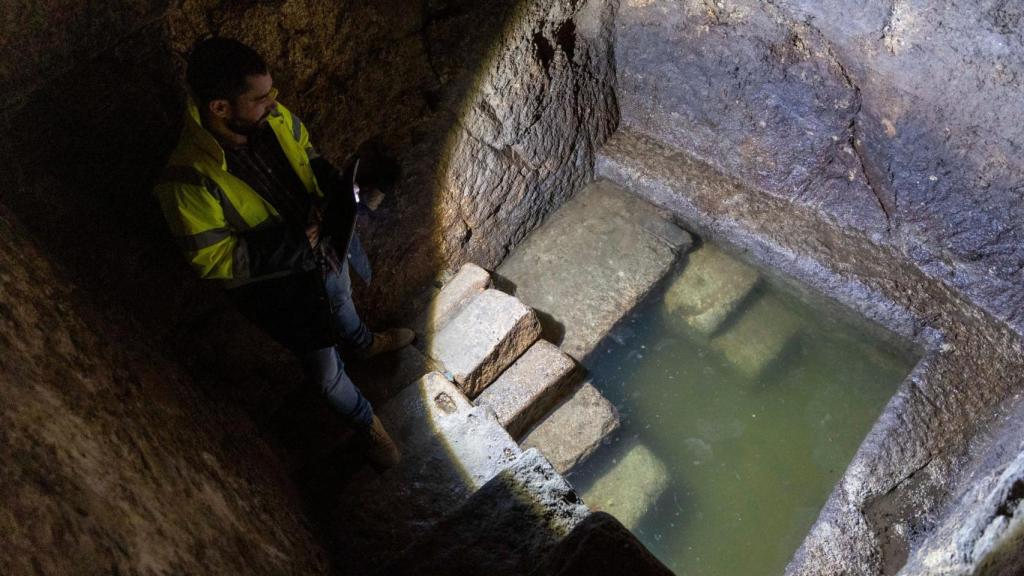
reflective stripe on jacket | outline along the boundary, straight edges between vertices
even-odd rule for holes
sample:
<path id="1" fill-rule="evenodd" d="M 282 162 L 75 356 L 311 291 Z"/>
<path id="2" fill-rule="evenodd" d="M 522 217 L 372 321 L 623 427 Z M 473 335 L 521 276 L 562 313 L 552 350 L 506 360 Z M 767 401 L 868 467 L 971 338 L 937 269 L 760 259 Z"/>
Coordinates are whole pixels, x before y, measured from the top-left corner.
<path id="1" fill-rule="evenodd" d="M 212 134 L 202 127 L 197 106 L 190 99 L 185 116 L 185 124 L 177 146 L 168 161 L 167 167 L 155 187 L 155 192 L 171 231 L 193 267 L 202 278 L 225 280 L 229 287 L 243 284 L 254 279 L 249 268 L 248 248 L 241 233 L 282 224 L 282 219 L 275 208 L 243 181 L 228 172 L 224 151 Z M 323 194 L 309 161 L 317 156 L 307 130 L 298 118 L 279 103 L 267 119 L 286 157 L 308 193 L 322 198 Z"/>

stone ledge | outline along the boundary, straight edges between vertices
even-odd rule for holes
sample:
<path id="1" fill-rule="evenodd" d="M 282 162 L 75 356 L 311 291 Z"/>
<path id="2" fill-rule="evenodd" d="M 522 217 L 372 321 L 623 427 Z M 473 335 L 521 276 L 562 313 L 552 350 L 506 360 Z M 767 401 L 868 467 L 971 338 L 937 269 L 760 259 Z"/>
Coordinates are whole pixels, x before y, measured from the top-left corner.
<path id="1" fill-rule="evenodd" d="M 576 367 L 574 361 L 551 343 L 541 340 L 533 345 L 475 400 L 475 404 L 491 406 L 500 421 L 512 437 L 521 438 L 529 428 L 549 412 L 567 391 L 566 386 L 570 381 L 569 377 Z"/>
<path id="2" fill-rule="evenodd" d="M 468 397 L 475 397 L 489 385 L 510 365 L 538 339 L 541 330 L 539 322 L 534 311 L 515 298 L 497 290 L 489 289 L 474 296 L 436 335 L 428 345 L 428 355 L 441 363 Z"/>
<path id="3" fill-rule="evenodd" d="M 432 334 L 439 332 L 447 322 L 451 320 L 473 297 L 491 287 L 491 276 L 486 270 L 472 263 L 466 263 L 459 270 L 437 293 L 431 300 L 426 308 L 414 322 L 413 329 L 423 342 Z"/>
<path id="4" fill-rule="evenodd" d="M 673 576 L 672 572 L 653 556 L 635 536 L 612 516 L 601 512 L 595 512 L 585 519 L 547 555 L 547 556 L 529 576 L 589 576 L 612 575 L 648 576 Z"/>
<path id="5" fill-rule="evenodd" d="M 589 382 L 584 382 L 550 414 L 528 433 L 521 444 L 524 449 L 537 448 L 549 459 L 556 470 L 563 474 L 588 457 L 601 443 L 603 439 L 619 427 L 619 417 L 613 405 Z"/>
<path id="6" fill-rule="evenodd" d="M 377 413 L 404 454 L 399 465 L 379 475 L 365 466 L 344 485 L 337 487 L 338 499 L 334 506 L 339 526 L 334 544 L 338 555 L 350 559 L 347 569 L 356 574 L 363 574 L 389 560 L 394 554 L 420 537 L 425 530 L 468 499 L 477 490 L 520 458 L 522 451 L 500 424 L 490 408 L 473 406 L 457 386 L 435 372 L 426 375 L 405 389 Z"/>
<path id="7" fill-rule="evenodd" d="M 528 573 L 537 562 L 555 549 L 559 542 L 587 517 L 589 511 L 579 500 L 572 488 L 536 450 L 527 450 L 511 465 L 486 484 L 463 504 L 432 527 L 379 574 L 391 576 L 485 574 L 489 576 L 520 576 Z"/>

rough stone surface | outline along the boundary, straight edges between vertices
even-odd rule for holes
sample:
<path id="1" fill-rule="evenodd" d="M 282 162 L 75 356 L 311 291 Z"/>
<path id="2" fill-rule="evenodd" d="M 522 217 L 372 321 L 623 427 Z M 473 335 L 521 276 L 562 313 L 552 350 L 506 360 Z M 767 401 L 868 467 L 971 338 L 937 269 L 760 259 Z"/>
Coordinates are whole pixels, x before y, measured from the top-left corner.
<path id="1" fill-rule="evenodd" d="M 608 470 L 604 471 L 582 495 L 584 501 L 591 510 L 606 512 L 614 516 L 629 530 L 635 529 L 640 521 L 669 485 L 669 473 L 661 460 L 644 445 L 638 442 L 629 445 Z"/>
<path id="2" fill-rule="evenodd" d="M 469 397 L 474 398 L 488 386 L 509 366 L 536 341 L 540 334 L 540 325 L 534 312 L 516 298 L 494 289 L 489 289 L 472 298 L 459 312 L 428 344 L 427 355 L 440 362 Z"/>
<path id="3" fill-rule="evenodd" d="M 595 512 L 585 519 L 531 572 L 529 576 L 586 576 L 628 574 L 632 576 L 670 576 L 674 574 L 658 560 L 638 541 L 634 535 L 612 516 L 603 512 Z"/>
<path id="4" fill-rule="evenodd" d="M 519 576 L 527 573 L 543 557 L 555 549 L 559 542 L 588 516 L 589 512 L 579 500 L 573 489 L 536 450 L 527 450 L 514 463 L 492 479 L 464 503 L 440 521 L 401 554 L 400 558 L 383 569 L 381 574 L 398 575 L 425 575 L 486 574 L 490 576 Z"/>
<path id="5" fill-rule="evenodd" d="M 713 6 L 700 0 L 623 3 L 618 13 L 616 55 L 624 123 L 660 137 L 765 193 L 815 209 L 824 217 L 860 231 L 960 289 L 982 307 L 1022 329 L 1024 291 L 1018 289 L 1024 269 L 1024 205 L 1020 201 L 1018 181 L 1024 162 L 1015 151 L 1023 137 L 1020 107 L 1004 105 L 1020 90 L 1024 61 L 1014 56 L 1024 50 L 1024 40 L 1014 31 L 1024 12 L 1015 2 L 988 0 L 978 3 L 872 0 L 853 6 L 839 0 L 732 1 Z"/>
<path id="6" fill-rule="evenodd" d="M 149 191 L 179 132 L 184 93 L 179 81 L 187 51 L 197 38 L 212 35 L 237 37 L 265 54 L 284 102 L 304 120 L 321 154 L 338 163 L 358 149 L 377 151 L 385 160 L 369 171 L 388 195 L 378 211 L 360 220 L 359 228 L 376 270 L 373 286 L 356 286 L 359 309 L 373 328 L 411 319 L 405 305 L 441 271 L 471 260 L 494 267 L 507 250 L 592 177 L 593 152 L 617 124 L 611 51 L 611 8 L 600 2 L 462 2 L 441 4 L 426 1 L 330 3 L 308 0 L 243 3 L 218 0 L 139 1 L 97 6 L 57 1 L 14 7 L 0 26 L 0 163 L 10 177 L 3 198 L 48 256 L 66 268 L 82 290 L 141 324 L 201 373 L 212 373 L 208 392 L 230 397 L 261 419 L 300 378 L 297 364 L 229 309 L 216 286 L 194 280 L 170 237 Z"/>
<path id="7" fill-rule="evenodd" d="M 520 444 L 525 448 L 537 448 L 545 455 L 559 473 L 566 473 L 589 456 L 595 450 L 599 447 L 603 439 L 617 429 L 620 423 L 617 411 L 589 382 L 584 382 L 552 412 L 529 432 Z"/>
<path id="8" fill-rule="evenodd" d="M 511 285 L 519 298 L 538 311 L 544 325 L 544 337 L 560 346 L 566 353 L 582 361 L 621 317 L 634 307 L 672 266 L 678 254 L 690 246 L 692 239 L 649 203 L 607 181 L 597 181 L 563 207 L 511 254 L 496 271 L 498 279 Z"/>
<path id="9" fill-rule="evenodd" d="M 892 574 L 913 543 L 933 528 L 937 512 L 964 488 L 963 472 L 983 448 L 967 443 L 1016 402 L 1022 383 L 1021 335 L 1024 331 L 1024 204 L 1020 200 L 1022 107 L 1012 105 L 1024 79 L 1024 41 L 1016 29 L 1024 15 L 1019 3 L 993 0 L 978 3 L 872 0 L 854 5 L 836 0 L 731 1 L 720 2 L 654 0 L 619 4 L 616 51 L 624 124 L 671 144 L 644 148 L 654 153 L 647 167 L 664 170 L 658 178 L 629 175 L 650 199 L 656 195 L 698 230 L 756 253 L 765 263 L 788 270 L 914 337 L 924 325 L 942 332 L 926 371 L 907 380 L 867 439 L 789 569 L 792 574 Z M 909 309 L 919 326 L 911 327 L 892 304 Z M 690 161 L 667 163 L 681 149 Z M 699 165 L 730 178 L 711 177 Z"/>
<path id="10" fill-rule="evenodd" d="M 132 325 L 106 313 L 78 292 L 32 243 L 5 207 L 0 206 L 0 373 L 0 542 L 0 574 L 196 573 L 247 574 L 328 574 L 324 555 L 301 515 L 299 503 L 281 465 L 255 427 L 233 406 L 199 394 L 189 372 L 164 355 L 158 343 Z"/>
<path id="11" fill-rule="evenodd" d="M 1024 423 L 1021 419 L 1022 410 L 1006 415 L 1006 423 L 996 436 L 1006 441 L 994 445 L 969 477 L 968 489 L 962 494 L 937 523 L 936 529 L 915 547 L 903 569 L 899 572 L 900 576 L 923 576 L 933 574 L 960 576 L 979 574 L 1005 575 L 1020 574 L 1024 569 L 1024 558 L 1020 554 L 1024 541 L 1024 510 L 1021 505 L 1024 494 L 1024 453 L 1020 434 Z"/>
<path id="12" fill-rule="evenodd" d="M 438 373 L 430 373 L 405 389 L 377 412 L 403 453 L 403 460 L 398 466 L 379 476 L 367 466 L 337 487 L 330 512 L 335 524 L 330 545 L 337 557 L 346 559 L 345 571 L 349 574 L 365 574 L 377 569 L 394 557 L 395 553 L 412 543 L 427 528 L 464 502 L 470 495 L 519 458 L 521 451 L 487 407 L 474 407 L 459 389 Z"/>
<path id="13" fill-rule="evenodd" d="M 979 450 L 967 441 L 981 432 L 1003 411 L 1023 382 L 1021 336 L 976 306 L 952 286 L 905 259 L 897 250 L 877 243 L 855 229 L 833 225 L 814 210 L 755 191 L 684 152 L 628 129 L 619 131 L 602 151 L 597 170 L 676 214 L 689 229 L 714 242 L 725 244 L 761 263 L 761 269 L 777 271 L 779 280 L 800 283 L 808 296 L 824 295 L 926 349 L 927 354 L 897 391 L 859 449 L 787 571 L 791 574 L 880 574 L 893 558 L 897 567 L 910 546 L 909 534 L 927 534 L 940 510 L 960 488 L 965 466 Z M 893 512 L 879 517 L 865 512 L 878 505 Z"/>
<path id="14" fill-rule="evenodd" d="M 788 345 L 794 342 L 800 332 L 800 320 L 785 305 L 780 299 L 764 293 L 739 312 L 736 320 L 722 333 L 712 339 L 711 346 L 722 353 L 740 372 L 751 378 L 756 378 L 784 353 Z"/>
<path id="15" fill-rule="evenodd" d="M 664 299 L 666 313 L 681 317 L 687 325 L 705 335 L 714 333 L 758 283 L 759 275 L 756 270 L 712 245 L 704 245 L 688 254 L 684 270 L 667 290 Z"/>
<path id="16" fill-rule="evenodd" d="M 437 332 L 467 303 L 476 295 L 491 286 L 491 278 L 489 273 L 482 268 L 472 263 L 466 263 L 459 270 L 442 288 L 430 302 L 415 322 L 414 329 L 422 342 L 426 342 Z"/>
<path id="17" fill-rule="evenodd" d="M 567 386 L 571 383 L 570 377 L 576 366 L 574 361 L 550 342 L 540 340 L 532 346 L 482 393 L 475 399 L 475 404 L 489 406 L 494 410 L 499 420 L 514 438 L 519 438 L 554 406 L 568 390 Z"/>

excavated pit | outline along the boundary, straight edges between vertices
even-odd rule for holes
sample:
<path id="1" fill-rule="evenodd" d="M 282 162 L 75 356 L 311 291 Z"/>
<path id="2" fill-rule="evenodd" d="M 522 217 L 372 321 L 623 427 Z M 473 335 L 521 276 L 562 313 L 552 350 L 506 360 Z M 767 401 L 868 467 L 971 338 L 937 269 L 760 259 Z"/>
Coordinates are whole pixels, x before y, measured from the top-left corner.
<path id="1" fill-rule="evenodd" d="M 378 272 L 374 286 L 360 288 L 356 298 L 373 326 L 412 318 L 425 287 L 469 260 L 494 270 L 543 222 L 598 175 L 616 182 L 671 214 L 682 227 L 772 270 L 808 298 L 835 302 L 921 348 L 923 357 L 872 426 L 787 569 L 788 574 L 1016 574 L 1024 570 L 1020 503 L 1024 304 L 1024 203 L 1020 190 L 1024 111 L 1017 103 L 1024 75 L 1021 7 L 1004 0 L 969 5 L 932 1 L 810 1 L 603 0 L 362 2 L 141 0 L 104 5 L 70 2 L 4 3 L 0 47 L 0 235 L 8 249 L 0 262 L 0 364 L 3 473 L 0 571 L 11 574 L 96 572 L 345 573 L 333 541 L 346 509 L 330 481 L 359 477 L 343 463 L 311 479 L 288 471 L 331 452 L 342 433 L 298 389 L 298 366 L 286 353 L 231 312 L 219 290 L 193 279 L 167 234 L 149 192 L 180 127 L 182 56 L 196 39 L 213 33 L 237 37 L 265 53 L 285 102 L 304 119 L 324 155 L 338 161 L 359 148 L 389 159 L 388 200 L 359 227 Z M 392 383 L 367 393 L 383 403 L 409 379 L 396 363 Z M 368 384 L 380 373 L 369 367 L 356 380 Z"/>

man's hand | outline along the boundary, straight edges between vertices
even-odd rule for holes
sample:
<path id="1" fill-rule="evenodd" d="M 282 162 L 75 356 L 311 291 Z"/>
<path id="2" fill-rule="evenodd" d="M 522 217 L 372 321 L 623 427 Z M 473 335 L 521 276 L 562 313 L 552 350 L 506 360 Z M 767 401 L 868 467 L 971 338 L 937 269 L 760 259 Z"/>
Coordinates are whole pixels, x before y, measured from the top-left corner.
<path id="1" fill-rule="evenodd" d="M 322 220 L 322 213 L 319 207 L 311 205 L 305 232 L 308 240 L 311 247 L 315 249 L 318 248 L 320 237 L 320 228 Z"/>
<path id="2" fill-rule="evenodd" d="M 376 211 L 386 195 L 377 188 L 373 188 L 364 196 L 363 202 L 368 209 L 372 211 Z"/>

